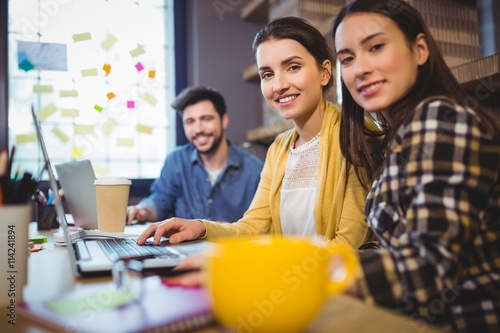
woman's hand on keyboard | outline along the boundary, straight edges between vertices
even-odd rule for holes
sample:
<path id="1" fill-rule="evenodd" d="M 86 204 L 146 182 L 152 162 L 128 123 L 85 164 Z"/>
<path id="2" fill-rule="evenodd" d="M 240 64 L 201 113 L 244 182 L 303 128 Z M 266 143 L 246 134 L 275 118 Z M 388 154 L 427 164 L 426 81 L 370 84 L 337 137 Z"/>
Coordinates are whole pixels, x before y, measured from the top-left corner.
<path id="1" fill-rule="evenodd" d="M 191 220 L 176 218 L 173 218 L 151 224 L 139 237 L 137 242 L 139 245 L 143 245 L 149 237 L 153 237 L 153 242 L 156 246 L 160 243 L 161 237 L 168 237 L 171 244 L 176 244 L 188 240 L 194 240 L 206 235 L 206 229 L 204 223 L 200 220 Z"/>

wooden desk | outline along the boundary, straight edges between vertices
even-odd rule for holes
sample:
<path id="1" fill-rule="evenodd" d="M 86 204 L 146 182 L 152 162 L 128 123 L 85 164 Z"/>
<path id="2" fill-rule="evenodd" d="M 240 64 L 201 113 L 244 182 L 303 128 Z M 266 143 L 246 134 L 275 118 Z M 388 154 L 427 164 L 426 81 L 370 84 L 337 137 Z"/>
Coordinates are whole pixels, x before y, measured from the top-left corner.
<path id="1" fill-rule="evenodd" d="M 409 316 L 398 315 L 382 308 L 369 306 L 351 297 L 340 295 L 327 300 L 323 309 L 304 332 L 308 333 L 354 332 L 359 333 L 367 332 L 374 333 L 413 333 L 438 333 L 442 331 L 414 320 Z M 75 279 L 72 273 L 66 248 L 54 247 L 51 232 L 38 232 L 33 222 L 29 229 L 32 234 L 42 234 L 48 237 L 49 242 L 44 244 L 44 248 L 41 252 L 31 253 L 28 263 L 28 284 L 24 290 L 24 298 L 29 301 L 50 299 L 74 288 L 80 288 L 88 284 L 106 284 L 110 282 L 110 277 Z M 15 330 L 10 332 L 21 333 L 52 333 L 17 315 Z M 229 331 L 221 327 L 209 327 L 197 333 L 228 333 Z"/>

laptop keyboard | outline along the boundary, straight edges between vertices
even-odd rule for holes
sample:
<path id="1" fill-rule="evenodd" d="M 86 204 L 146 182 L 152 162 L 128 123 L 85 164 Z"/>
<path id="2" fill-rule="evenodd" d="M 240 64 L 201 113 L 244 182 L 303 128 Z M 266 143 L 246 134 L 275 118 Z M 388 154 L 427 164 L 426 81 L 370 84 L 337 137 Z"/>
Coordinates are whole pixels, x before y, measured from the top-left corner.
<path id="1" fill-rule="evenodd" d="M 98 240 L 103 246 L 110 256 L 113 261 L 119 258 L 126 258 L 142 256 L 166 256 L 172 258 L 178 258 L 183 257 L 179 253 L 172 249 L 168 247 L 164 246 L 155 246 L 152 242 L 148 242 L 142 246 L 137 244 L 135 239 L 125 239 L 104 239 Z"/>

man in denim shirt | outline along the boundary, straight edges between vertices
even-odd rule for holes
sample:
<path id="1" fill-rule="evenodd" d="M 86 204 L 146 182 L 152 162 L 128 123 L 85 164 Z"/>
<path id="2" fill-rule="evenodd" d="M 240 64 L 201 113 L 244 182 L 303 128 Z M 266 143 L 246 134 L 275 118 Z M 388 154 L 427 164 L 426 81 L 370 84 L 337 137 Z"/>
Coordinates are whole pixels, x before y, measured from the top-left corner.
<path id="1" fill-rule="evenodd" d="M 135 218 L 138 222 L 159 221 L 175 216 L 189 219 L 200 218 L 223 222 L 234 222 L 241 218 L 249 206 L 259 182 L 263 162 L 257 157 L 241 149 L 226 139 L 225 132 L 229 121 L 223 96 L 213 88 L 201 86 L 185 89 L 171 105 L 182 114 L 184 131 L 189 143 L 177 148 L 167 156 L 159 178 L 154 181 L 151 187 L 151 194 L 136 205 L 128 207 L 127 223 L 131 223 Z"/>

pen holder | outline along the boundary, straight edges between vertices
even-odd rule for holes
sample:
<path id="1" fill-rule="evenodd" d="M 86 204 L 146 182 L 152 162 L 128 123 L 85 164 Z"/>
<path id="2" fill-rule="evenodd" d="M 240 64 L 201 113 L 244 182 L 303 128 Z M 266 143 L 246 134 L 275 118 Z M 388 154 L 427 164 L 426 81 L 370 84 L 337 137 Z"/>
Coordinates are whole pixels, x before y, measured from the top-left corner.
<path id="1" fill-rule="evenodd" d="M 46 205 L 36 204 L 37 226 L 38 230 L 48 230 L 56 228 L 59 228 L 59 223 L 57 219 L 57 215 L 55 205 Z"/>

